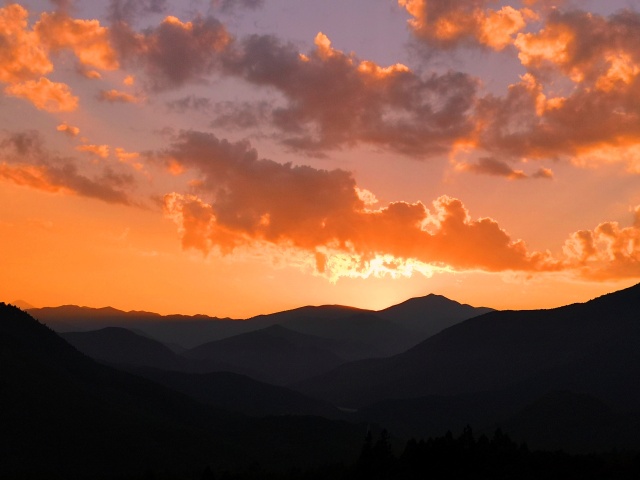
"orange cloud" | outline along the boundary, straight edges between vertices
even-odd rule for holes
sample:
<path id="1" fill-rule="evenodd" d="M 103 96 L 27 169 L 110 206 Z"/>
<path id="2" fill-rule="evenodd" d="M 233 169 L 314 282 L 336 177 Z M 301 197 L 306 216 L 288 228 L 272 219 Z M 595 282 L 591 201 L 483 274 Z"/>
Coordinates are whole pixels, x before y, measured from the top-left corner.
<path id="1" fill-rule="evenodd" d="M 49 57 L 50 53 L 70 49 L 78 59 L 80 72 L 89 78 L 100 78 L 100 73 L 87 67 L 105 70 L 112 70 L 118 68 L 118 62 L 115 50 L 111 47 L 109 31 L 96 20 L 82 20 L 70 18 L 64 9 L 54 13 L 42 13 L 31 29 L 28 24 L 28 10 L 17 4 L 10 4 L 0 9 L 0 81 L 8 84 L 4 91 L 8 94 L 29 100 L 38 108 L 50 111 L 70 111 L 76 109 L 78 100 L 66 84 L 53 82 L 44 76 L 53 71 L 53 65 Z"/>
<path id="2" fill-rule="evenodd" d="M 638 34 L 640 13 L 630 10 L 624 10 L 610 17 L 579 11 L 562 12 L 555 10 L 548 15 L 544 28 L 537 32 L 522 33 L 518 35 L 515 44 L 518 49 L 521 62 L 533 72 L 541 70 L 557 70 L 571 78 L 574 82 L 597 86 L 602 89 L 613 89 L 619 81 L 622 87 L 630 84 L 639 75 L 640 54 L 637 49 L 635 39 Z"/>
<path id="3" fill-rule="evenodd" d="M 76 109 L 78 105 L 78 98 L 72 94 L 69 87 L 63 83 L 57 83 L 51 82 L 47 77 L 42 77 L 37 81 L 29 81 L 9 85 L 3 90 L 9 95 L 29 100 L 36 108 L 51 112 L 72 111 Z"/>
<path id="4" fill-rule="evenodd" d="M 63 190 L 63 186 L 52 183 L 48 177 L 47 167 L 41 166 L 24 165 L 18 166 L 11 166 L 3 162 L 0 166 L 0 178 L 6 181 L 10 181 L 21 186 L 27 186 L 32 188 L 49 192 L 57 192 Z"/>
<path id="5" fill-rule="evenodd" d="M 57 130 L 71 137 L 75 137 L 80 134 L 80 130 L 78 127 L 67 125 L 69 124 L 64 123 L 59 125 L 58 124 Z"/>
<path id="6" fill-rule="evenodd" d="M 0 142 L 3 163 L 0 164 L 0 179 L 20 185 L 45 191 L 77 195 L 100 200 L 106 202 L 128 205 L 133 204 L 125 190 L 130 190 L 134 184 L 133 177 L 115 172 L 110 169 L 105 169 L 98 177 L 91 177 L 80 171 L 77 164 L 69 159 L 57 157 L 45 151 L 41 136 L 35 132 L 23 132 L 6 135 Z"/>
<path id="7" fill-rule="evenodd" d="M 450 48 L 462 45 L 477 45 L 487 47 L 496 50 L 502 50 L 513 43 L 515 35 L 524 29 L 529 21 L 537 19 L 537 14 L 528 8 L 516 9 L 511 6 L 504 6 L 498 10 L 487 8 L 488 4 L 495 3 L 490 0 L 467 1 L 461 0 L 398 0 L 398 4 L 406 9 L 413 18 L 408 22 L 417 37 L 433 45 L 443 48 Z"/>
<path id="8" fill-rule="evenodd" d="M 616 222 L 604 222 L 597 226 L 593 231 L 585 230 L 572 234 L 565 244 L 564 252 L 568 259 L 570 264 L 578 268 L 583 276 L 591 279 L 602 280 L 640 277 L 640 206 L 633 208 L 633 224 L 628 227 L 622 227 Z"/>
<path id="9" fill-rule="evenodd" d="M 304 166 L 283 165 L 259 157 L 247 142 L 231 143 L 209 134 L 185 131 L 171 148 L 154 156 L 156 161 L 173 162 L 198 172 L 200 184 L 192 186 L 200 195 L 183 195 L 175 192 L 165 196 L 165 212 L 178 226 L 184 248 L 196 248 L 206 254 L 215 248 L 223 253 L 257 245 L 269 245 L 303 252 L 317 263 L 318 270 L 330 277 L 375 271 L 401 271 L 407 264 L 422 265 L 425 272 L 435 268 L 449 268 L 457 270 L 519 271 L 553 271 L 560 267 L 547 252 L 529 252 L 522 241 L 513 239 L 491 219 L 472 220 L 461 201 L 447 197 L 438 198 L 431 211 L 421 203 L 398 202 L 373 210 L 366 204 L 350 173 L 340 170 L 326 171 Z M 331 270 L 331 265 L 349 266 L 344 272 Z"/>
<path id="10" fill-rule="evenodd" d="M 0 41 L 2 45 L 0 49 L 0 81 L 7 83 L 18 83 L 40 77 L 52 71 L 53 66 L 48 57 L 47 49 L 42 45 L 38 36 L 32 31 L 27 30 L 28 13 L 26 9 L 17 4 L 10 4 L 0 9 Z"/>
<path id="11" fill-rule="evenodd" d="M 128 152 L 122 148 L 115 148 L 115 154 L 118 159 L 121 163 L 125 163 L 129 164 L 134 168 L 140 172 L 145 166 L 137 160 L 140 158 L 140 154 L 137 152 Z"/>
<path id="12" fill-rule="evenodd" d="M 139 98 L 134 95 L 124 92 L 113 89 L 109 90 L 105 90 L 101 91 L 98 98 L 103 101 L 111 103 L 137 103 L 140 101 Z"/>
<path id="13" fill-rule="evenodd" d="M 101 158 L 108 158 L 110 149 L 108 145 L 98 145 L 87 144 L 81 145 L 76 146 L 76 150 L 93 154 Z"/>
<path id="14" fill-rule="evenodd" d="M 637 152 L 640 141 L 640 123 L 636 121 L 640 113 L 640 76 L 636 75 L 629 56 L 616 56 L 620 63 L 612 64 L 613 60 L 601 50 L 601 58 L 593 61 L 601 65 L 597 69 L 591 64 L 583 67 L 582 60 L 572 61 L 573 55 L 564 61 L 561 74 L 573 75 L 574 80 L 579 77 L 580 81 L 563 96 L 552 96 L 545 94 L 545 83 L 549 73 L 547 64 L 537 64 L 515 84 L 511 85 L 503 98 L 490 95 L 479 100 L 476 111 L 477 128 L 469 141 L 480 149 L 507 158 L 567 158 L 577 165 L 597 165 L 601 163 L 626 163 L 630 171 L 639 171 L 640 159 Z M 623 40 L 615 36 L 615 43 L 620 45 Z M 618 30 L 617 26 L 610 24 L 607 29 Z M 640 27 L 636 27 L 636 35 L 640 35 Z"/>
<path id="15" fill-rule="evenodd" d="M 84 20 L 71 18 L 64 13 L 58 12 L 55 13 L 43 13 L 34 27 L 34 32 L 38 35 L 39 39 L 53 51 L 68 49 L 74 52 L 81 65 L 106 70 L 113 70 L 119 67 L 116 53 L 111 45 L 108 29 L 100 25 L 98 20 Z"/>

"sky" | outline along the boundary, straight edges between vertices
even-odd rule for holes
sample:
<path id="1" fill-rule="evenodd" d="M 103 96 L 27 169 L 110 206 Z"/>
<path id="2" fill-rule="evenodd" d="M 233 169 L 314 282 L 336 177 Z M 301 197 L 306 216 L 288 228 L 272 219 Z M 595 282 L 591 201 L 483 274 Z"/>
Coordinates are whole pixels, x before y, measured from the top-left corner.
<path id="1" fill-rule="evenodd" d="M 307 305 L 342 304 L 378 310 L 412 297 L 436 293 L 464 303 L 501 309 L 549 308 L 586 300 L 640 282 L 640 1 L 466 0 L 122 0 L 33 0 L 0 5 L 0 292 L 5 302 L 21 300 L 37 307 L 67 304 L 239 318 Z"/>

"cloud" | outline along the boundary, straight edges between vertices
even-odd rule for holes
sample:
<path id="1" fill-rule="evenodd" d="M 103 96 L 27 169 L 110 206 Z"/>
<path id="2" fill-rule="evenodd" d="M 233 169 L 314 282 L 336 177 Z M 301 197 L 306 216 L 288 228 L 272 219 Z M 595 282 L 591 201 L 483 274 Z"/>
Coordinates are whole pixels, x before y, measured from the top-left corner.
<path id="1" fill-rule="evenodd" d="M 8 84 L 3 91 L 9 95 L 29 100 L 39 109 L 53 112 L 62 111 L 71 111 L 77 108 L 78 98 L 73 95 L 68 85 L 58 82 L 53 82 L 45 76 L 53 71 L 53 64 L 49 58 L 50 54 L 65 50 L 71 50 L 78 59 L 80 70 L 86 72 L 88 67 L 109 70 L 119 68 L 115 52 L 110 46 L 108 31 L 95 20 L 80 20 L 70 18 L 63 9 L 53 13 L 42 13 L 31 29 L 28 24 L 29 11 L 17 4 L 10 4 L 0 9 L 0 81 Z"/>
<path id="2" fill-rule="evenodd" d="M 67 49 L 73 52 L 82 66 L 95 68 L 103 70 L 116 70 L 119 66 L 116 53 L 111 44 L 108 29 L 100 25 L 99 20 L 90 20 L 74 19 L 61 12 L 43 13 L 38 21 L 34 26 L 34 31 L 44 45 L 53 52 Z"/>
<path id="3" fill-rule="evenodd" d="M 316 37 L 316 49 L 302 56 L 293 45 L 284 43 L 272 36 L 249 36 L 228 50 L 225 55 L 225 73 L 237 76 L 252 84 L 274 88 L 284 95 L 285 105 L 272 111 L 272 124 L 281 131 L 283 142 L 290 147 L 310 152 L 318 152 L 363 143 L 375 145 L 412 155 L 422 156 L 447 151 L 453 141 L 470 133 L 474 126 L 470 118 L 478 85 L 475 79 L 465 74 L 453 72 L 420 76 L 401 64 L 382 67 L 370 61 L 361 60 L 333 48 L 328 38 L 320 32 Z"/>
<path id="4" fill-rule="evenodd" d="M 564 245 L 564 252 L 572 265 L 578 269 L 584 277 L 594 280 L 608 280 L 613 279 L 636 278 L 640 277 L 640 206 L 636 206 L 632 211 L 633 215 L 633 224 L 628 227 L 622 227 L 616 222 L 603 222 L 593 230 L 582 230 L 571 235 Z"/>
<path id="5" fill-rule="evenodd" d="M 605 90 L 611 88 L 616 82 L 627 83 L 639 73 L 637 67 L 640 55 L 637 50 L 635 38 L 638 34 L 640 13 L 627 9 L 607 17 L 578 10 L 564 11 L 552 10 L 545 22 L 544 27 L 538 31 L 519 34 L 515 42 L 521 63 L 533 71 L 549 69 L 560 71 L 577 83 L 586 82 Z"/>
<path id="6" fill-rule="evenodd" d="M 373 210 L 370 202 L 365 202 L 350 173 L 342 170 L 319 170 L 306 166 L 295 166 L 258 158 L 257 152 L 246 142 L 231 143 L 206 133 L 183 132 L 169 149 L 152 155 L 152 159 L 167 166 L 176 163 L 186 170 L 197 171 L 199 182 L 193 185 L 194 193 L 186 195 L 174 192 L 164 197 L 165 214 L 178 225 L 183 247 L 197 249 L 206 254 L 214 249 L 226 254 L 242 248 L 261 245 L 296 251 L 312 258 L 318 272 L 333 278 L 370 272 L 373 265 L 384 259 L 377 270 L 399 271 L 411 264 L 426 271 L 430 268 L 449 268 L 457 270 L 519 271 L 544 271 L 557 269 L 558 265 L 547 252 L 528 252 L 524 242 L 513 239 L 490 218 L 472 220 L 463 204 L 457 199 L 442 197 L 435 201 L 431 210 L 421 203 L 398 202 Z"/>
<path id="7" fill-rule="evenodd" d="M 215 117 L 211 124 L 214 127 L 229 129 L 248 129 L 263 126 L 272 119 L 273 106 L 271 102 L 263 101 L 255 102 L 217 102 L 212 108 Z"/>
<path id="8" fill-rule="evenodd" d="M 213 103 L 210 98 L 191 95 L 189 95 L 178 99 L 167 102 L 166 106 L 170 111 L 180 113 L 186 113 L 194 111 L 199 112 L 210 112 L 213 107 Z"/>
<path id="9" fill-rule="evenodd" d="M 398 0 L 398 4 L 406 9 L 413 18 L 409 21 L 409 25 L 416 36 L 430 45 L 439 48 L 452 48 L 460 46 L 482 46 L 497 50 L 501 50 L 513 43 L 516 34 L 524 29 L 529 22 L 538 18 L 535 12 L 528 8 L 517 9 L 507 5 L 497 10 L 486 7 L 496 2 L 489 0 Z"/>
<path id="10" fill-rule="evenodd" d="M 69 124 L 63 123 L 59 125 L 58 125 L 56 129 L 61 132 L 71 137 L 75 137 L 80 134 L 80 130 L 78 127 L 67 125 Z"/>
<path id="11" fill-rule="evenodd" d="M 505 156 L 536 158 L 569 158 L 578 165 L 618 162 L 626 163 L 630 171 L 640 172 L 640 157 L 634 154 L 640 141 L 640 123 L 636 120 L 640 114 L 640 56 L 635 41 L 640 35 L 640 12 L 624 11 L 608 17 L 577 11 L 564 12 L 552 11 L 544 27 L 538 31 L 519 34 L 515 43 L 521 61 L 528 70 L 518 83 L 512 84 L 504 97 L 487 96 L 479 101 L 476 145 L 486 151 Z M 555 84 L 570 84 L 564 89 L 550 88 Z"/>
<path id="12" fill-rule="evenodd" d="M 115 151 L 116 158 L 122 163 L 130 164 L 135 170 L 142 171 L 144 166 L 139 160 L 141 155 L 137 152 L 127 152 L 125 149 L 117 147 Z"/>
<path id="13" fill-rule="evenodd" d="M 8 85 L 4 90 L 8 95 L 29 100 L 37 109 L 53 112 L 64 112 L 73 111 L 77 109 L 79 99 L 71 93 L 70 87 L 63 83 L 51 82 L 47 77 L 42 77 L 37 81 L 29 81 Z"/>
<path id="14" fill-rule="evenodd" d="M 109 90 L 101 90 L 98 96 L 99 100 L 111 103 L 137 103 L 141 100 L 138 97 L 132 94 L 114 89 Z"/>
<path id="15" fill-rule="evenodd" d="M 166 0 L 110 0 L 108 8 L 108 18 L 113 23 L 123 22 L 128 23 L 133 22 L 143 15 L 152 14 L 162 14 L 166 12 L 168 6 Z"/>
<path id="16" fill-rule="evenodd" d="M 230 42 L 231 38 L 224 26 L 217 20 L 211 17 L 206 18 L 198 17 L 189 22 L 183 22 L 172 16 L 167 16 L 158 27 L 139 33 L 134 32 L 127 23 L 121 22 L 112 25 L 111 34 L 125 64 L 141 67 L 146 73 L 149 86 L 154 90 L 161 90 L 179 87 L 188 83 L 203 82 L 208 74 L 214 71 L 219 62 L 220 54 Z"/>
<path id="17" fill-rule="evenodd" d="M 544 168 L 540 168 L 530 175 L 521 170 L 516 170 L 510 166 L 507 162 L 502 161 L 492 157 L 482 157 L 474 163 L 461 162 L 455 165 L 456 170 L 478 174 L 501 177 L 511 180 L 520 180 L 532 178 L 535 179 L 553 179 L 553 173 L 550 169 Z"/>
<path id="18" fill-rule="evenodd" d="M 527 176 L 522 170 L 515 170 L 506 163 L 491 157 L 484 157 L 479 159 L 476 163 L 463 163 L 457 166 L 459 170 L 480 174 L 504 177 L 511 180 L 525 179 Z"/>
<path id="19" fill-rule="evenodd" d="M 109 155 L 109 150 L 110 150 L 108 145 L 99 145 L 85 144 L 76 146 L 76 150 L 82 152 L 86 152 L 101 158 L 107 158 Z"/>
<path id="20" fill-rule="evenodd" d="M 137 33 L 124 20 L 111 26 L 111 36 L 124 66 L 144 70 L 146 88 L 154 91 L 174 89 L 193 83 L 204 84 L 213 73 L 242 80 L 249 84 L 275 90 L 283 96 L 278 104 L 239 104 L 221 103 L 216 106 L 214 125 L 229 128 L 252 128 L 265 120 L 276 130 L 281 141 L 288 147 L 314 154 L 357 144 L 371 144 L 410 155 L 425 156 L 446 152 L 452 142 L 469 135 L 475 126 L 471 117 L 479 83 L 474 77 L 458 72 L 420 75 L 401 64 L 383 66 L 334 49 L 326 36 L 320 33 L 316 36 L 314 50 L 302 55 L 293 44 L 285 43 L 270 35 L 251 35 L 238 40 L 233 38 L 219 21 L 211 17 L 197 17 L 187 23 L 169 15 L 159 26 Z M 209 109 L 209 103 L 191 96 L 168 103 L 170 109 L 181 111 L 192 108 Z M 261 107 L 256 111 L 250 111 L 255 106 Z"/>
<path id="21" fill-rule="evenodd" d="M 227 13 L 232 12 L 240 8 L 254 10 L 264 7 L 265 0 L 212 0 L 211 3 L 214 7 L 219 8 L 223 12 Z"/>
<path id="22" fill-rule="evenodd" d="M 135 182 L 132 176 L 118 173 L 110 169 L 104 169 L 99 176 L 91 178 L 82 173 L 72 160 L 55 156 L 45 150 L 41 136 L 36 132 L 20 132 L 6 135 L 0 142 L 2 153 L 0 160 L 0 178 L 20 185 L 45 191 L 79 195 L 100 200 L 109 203 L 132 205 L 131 200 L 125 190 L 130 190 Z"/>
<path id="23" fill-rule="evenodd" d="M 17 4 L 10 4 L 0 9 L 0 49 L 0 81 L 7 83 L 17 83 L 38 78 L 49 73 L 53 70 L 53 65 L 49 59 L 47 50 L 41 43 L 36 33 L 27 29 L 28 13 L 26 9 Z"/>

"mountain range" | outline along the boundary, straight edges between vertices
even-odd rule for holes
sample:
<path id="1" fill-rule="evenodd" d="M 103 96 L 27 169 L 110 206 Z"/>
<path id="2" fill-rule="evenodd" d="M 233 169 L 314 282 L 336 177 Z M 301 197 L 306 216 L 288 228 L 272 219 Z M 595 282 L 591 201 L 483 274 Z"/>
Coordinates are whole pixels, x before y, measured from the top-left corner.
<path id="1" fill-rule="evenodd" d="M 476 431 L 491 433 L 497 426 L 531 447 L 586 452 L 619 449 L 640 450 L 640 284 L 587 302 L 549 310 L 495 311 L 470 307 L 432 294 L 375 312 L 340 306 L 307 307 L 244 320 L 163 316 L 147 313 L 73 307 L 28 310 L 32 315 L 61 331 L 78 324 L 87 331 L 56 333 L 15 307 L 0 304 L 0 395 L 2 399 L 0 442 L 4 472 L 25 472 L 25 465 L 45 465 L 62 460 L 68 463 L 67 474 L 95 468 L 114 474 L 133 471 L 141 465 L 239 467 L 248 461 L 281 468 L 297 464 L 317 465 L 330 458 L 355 459 L 366 428 L 387 428 L 398 438 L 437 436 L 473 425 Z M 181 317 L 186 331 L 178 347 L 167 334 L 180 326 Z M 35 448 L 38 461 L 30 463 L 24 452 Z M 196 342 L 195 332 L 207 332 Z"/>
<path id="2" fill-rule="evenodd" d="M 58 332 L 85 331 L 109 327 L 122 327 L 135 330 L 158 340 L 179 351 L 192 348 L 205 343 L 261 329 L 278 324 L 298 332 L 360 344 L 361 354 L 353 350 L 354 359 L 399 353 L 447 327 L 492 310 L 484 307 L 473 307 L 432 294 L 424 297 L 415 298 L 401 304 L 379 311 L 366 310 L 337 305 L 309 306 L 267 315 L 260 315 L 244 320 L 212 317 L 201 315 L 190 316 L 178 315 L 163 316 L 155 313 L 140 311 L 125 312 L 110 307 L 100 308 L 81 307 L 72 305 L 29 309 L 29 313 Z"/>

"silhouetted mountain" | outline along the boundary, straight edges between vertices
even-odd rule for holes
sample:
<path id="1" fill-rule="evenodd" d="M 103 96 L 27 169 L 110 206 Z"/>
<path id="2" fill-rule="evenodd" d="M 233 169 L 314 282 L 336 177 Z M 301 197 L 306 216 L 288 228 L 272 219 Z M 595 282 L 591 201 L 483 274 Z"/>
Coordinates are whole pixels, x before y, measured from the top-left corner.
<path id="1" fill-rule="evenodd" d="M 309 306 L 268 315 L 262 315 L 248 320 L 266 323 L 277 323 L 302 333 L 340 340 L 346 340 L 359 345 L 361 349 L 345 352 L 344 356 L 352 360 L 394 355 L 404 351 L 432 335 L 454 324 L 492 310 L 487 308 L 477 308 L 462 304 L 437 295 L 429 295 L 425 297 L 414 298 L 380 311 L 374 311 L 334 305 L 314 307 Z"/>
<path id="2" fill-rule="evenodd" d="M 211 370 L 218 369 L 217 364 L 227 364 L 232 371 L 260 380 L 279 385 L 283 385 L 325 372 L 346 362 L 330 350 L 334 343 L 332 340 L 298 333 L 277 324 L 266 328 L 205 344 L 184 353 L 186 357 L 200 362 L 204 369 Z"/>
<path id="3" fill-rule="evenodd" d="M 415 331 L 408 330 L 390 321 L 384 320 L 372 314 L 363 313 L 341 318 L 301 317 L 285 321 L 282 325 L 299 332 L 329 338 L 343 342 L 349 342 L 345 347 L 341 355 L 344 359 L 351 360 L 388 356 L 402 352 L 413 346 L 421 340 L 422 336 L 417 337 Z"/>
<path id="4" fill-rule="evenodd" d="M 189 368 L 187 360 L 173 352 L 170 348 L 161 343 L 143 336 L 124 328 L 114 327 L 107 327 L 99 330 L 86 332 L 73 332 L 63 333 L 59 335 L 80 351 L 88 356 L 97 360 L 112 364 L 124 364 L 134 366 L 145 366 L 168 370 L 184 370 Z"/>
<path id="5" fill-rule="evenodd" d="M 197 374 L 174 372 L 145 368 L 135 368 L 130 371 L 180 392 L 209 405 L 231 411 L 239 412 L 253 416 L 282 415 L 317 415 L 329 418 L 336 418 L 341 416 L 337 408 L 326 402 L 320 401 L 286 388 L 258 381 L 242 375 L 230 372 L 214 372 L 203 374 Z"/>
<path id="6" fill-rule="evenodd" d="M 180 347 L 189 349 L 208 342 L 222 339 L 279 324 L 300 332 L 348 342 L 340 355 L 351 360 L 398 354 L 448 326 L 487 311 L 458 303 L 436 295 L 429 296 L 416 298 L 378 312 L 339 305 L 307 306 L 266 315 L 259 315 L 242 321 L 197 315 L 193 316 L 177 315 L 162 316 L 151 312 L 137 311 L 124 312 L 110 307 L 96 309 L 71 305 L 33 309 L 28 311 L 55 330 L 61 332 L 94 330 L 107 327 L 119 327 L 138 330 L 168 345 L 175 351 L 180 351 Z"/>
<path id="7" fill-rule="evenodd" d="M 315 465 L 339 458 L 355 458 L 362 435 L 362 427 L 315 417 L 272 417 L 253 419 L 210 407 L 148 380 L 97 363 L 82 354 L 46 327 L 15 307 L 0 304 L 0 426 L 0 478 L 105 478 L 124 474 L 141 474 L 149 468 L 179 472 L 201 471 L 206 464 L 233 469 L 257 461 L 266 466 L 286 467 Z M 315 432 L 306 436 L 301 432 Z"/>
<path id="8" fill-rule="evenodd" d="M 426 296 L 414 298 L 375 313 L 377 316 L 383 319 L 392 321 L 408 329 L 420 332 L 427 335 L 423 340 L 449 327 L 468 319 L 493 311 L 493 309 L 484 307 L 474 307 L 451 300 L 443 296 L 431 294 Z"/>
<path id="9" fill-rule="evenodd" d="M 16 300 L 12 302 L 12 304 L 23 310 L 25 310 L 35 308 L 34 306 L 23 300 Z"/>
<path id="10" fill-rule="evenodd" d="M 282 324 L 302 318 L 314 318 L 337 319 L 349 317 L 361 313 L 372 313 L 369 310 L 339 305 L 323 305 L 321 306 L 306 306 L 293 309 L 270 314 L 265 314 L 252 317 L 247 321 L 258 323 L 265 326 L 276 324 Z"/>
<path id="11" fill-rule="evenodd" d="M 176 348 L 191 348 L 205 342 L 223 338 L 252 330 L 252 326 L 243 322 L 226 318 L 222 319 L 203 315 L 171 315 L 163 316 L 156 313 L 140 311 L 134 311 L 126 312 L 109 307 L 101 308 L 82 307 L 71 305 L 64 306 L 29 309 L 28 312 L 51 328 L 60 333 L 80 331 L 91 331 L 108 327 L 116 327 L 139 330 L 149 336 L 166 344 L 172 344 Z"/>
<path id="12" fill-rule="evenodd" d="M 432 337 L 406 352 L 391 358 L 359 361 L 344 365 L 325 375 L 302 383 L 299 391 L 325 399 L 342 406 L 362 406 L 386 399 L 416 398 L 437 395 L 451 396 L 488 391 L 522 391 L 532 400 L 550 391 L 565 390 L 585 393 L 596 397 L 619 409 L 632 409 L 640 405 L 640 388 L 637 381 L 640 376 L 640 324 L 638 317 L 640 306 L 640 285 L 587 302 L 550 310 L 492 312 L 460 323 Z"/>

